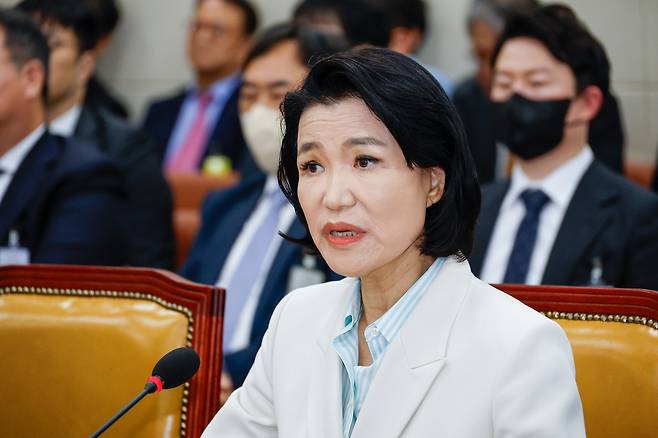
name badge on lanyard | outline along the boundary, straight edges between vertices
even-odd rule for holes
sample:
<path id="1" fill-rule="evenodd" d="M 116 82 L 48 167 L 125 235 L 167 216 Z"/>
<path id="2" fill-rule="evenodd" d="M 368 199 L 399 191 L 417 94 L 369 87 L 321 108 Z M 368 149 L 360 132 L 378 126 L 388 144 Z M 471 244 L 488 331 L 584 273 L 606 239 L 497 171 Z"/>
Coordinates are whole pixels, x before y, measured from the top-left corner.
<path id="1" fill-rule="evenodd" d="M 0 266 L 9 265 L 26 265 L 30 263 L 30 253 L 29 249 L 20 246 L 19 237 L 19 233 L 15 230 L 11 230 L 9 233 L 9 241 L 7 247 L 0 247 Z"/>
<path id="2" fill-rule="evenodd" d="M 293 290 L 325 282 L 326 280 L 324 272 L 318 269 L 317 268 L 317 260 L 313 255 L 304 254 L 302 257 L 302 261 L 301 265 L 296 265 L 291 268 L 288 278 L 288 285 L 286 293 L 290 292 Z"/>

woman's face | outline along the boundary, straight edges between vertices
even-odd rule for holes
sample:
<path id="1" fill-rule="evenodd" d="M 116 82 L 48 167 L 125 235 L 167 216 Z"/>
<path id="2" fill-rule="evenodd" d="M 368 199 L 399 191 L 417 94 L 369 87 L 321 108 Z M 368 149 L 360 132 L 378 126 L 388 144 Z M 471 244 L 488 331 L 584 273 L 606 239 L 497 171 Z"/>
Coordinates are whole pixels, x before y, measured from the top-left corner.
<path id="1" fill-rule="evenodd" d="M 412 251 L 419 254 L 418 241 L 422 235 L 426 208 L 439 200 L 443 190 L 444 174 L 440 168 L 409 168 L 400 147 L 385 125 L 372 113 L 361 99 L 349 98 L 330 105 L 317 104 L 306 108 L 299 121 L 297 163 L 299 174 L 298 196 L 314 242 L 327 262 L 335 272 L 347 276 L 362 277 L 391 263 Z"/>

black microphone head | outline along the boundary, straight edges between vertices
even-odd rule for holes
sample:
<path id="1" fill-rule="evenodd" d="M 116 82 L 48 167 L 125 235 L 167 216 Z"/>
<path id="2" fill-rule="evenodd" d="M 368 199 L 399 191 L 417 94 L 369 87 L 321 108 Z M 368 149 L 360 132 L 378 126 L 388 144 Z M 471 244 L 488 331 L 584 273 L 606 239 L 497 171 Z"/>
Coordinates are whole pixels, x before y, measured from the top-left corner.
<path id="1" fill-rule="evenodd" d="M 160 377 L 163 382 L 162 389 L 168 389 L 177 387 L 192 378 L 197 371 L 200 365 L 200 360 L 196 352 L 192 348 L 183 347 L 172 350 L 161 358 L 156 364 L 151 375 Z"/>

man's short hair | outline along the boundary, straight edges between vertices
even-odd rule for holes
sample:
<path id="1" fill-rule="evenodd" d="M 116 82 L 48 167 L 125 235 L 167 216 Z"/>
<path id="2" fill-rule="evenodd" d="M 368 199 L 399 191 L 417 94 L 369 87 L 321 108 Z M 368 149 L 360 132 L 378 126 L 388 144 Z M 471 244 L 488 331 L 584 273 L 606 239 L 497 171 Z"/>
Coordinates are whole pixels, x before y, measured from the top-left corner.
<path id="1" fill-rule="evenodd" d="M 399 27 L 420 29 L 421 35 L 425 35 L 427 29 L 426 6 L 424 0 L 386 0 L 386 6 L 389 17 L 389 25 L 393 28 Z"/>
<path id="2" fill-rule="evenodd" d="M 120 10 L 117 4 L 116 0 L 84 0 L 89 1 L 96 15 L 99 28 L 99 32 L 102 37 L 113 33 L 119 23 L 121 16 Z"/>
<path id="3" fill-rule="evenodd" d="M 605 49 L 569 7 L 557 4 L 552 4 L 537 9 L 533 12 L 515 14 L 509 20 L 498 42 L 492 57 L 492 65 L 495 65 L 498 56 L 505 43 L 512 39 L 522 37 L 532 38 L 541 42 L 554 57 L 569 66 L 576 78 L 577 92 L 581 92 L 590 85 L 595 85 L 605 94 L 609 89 L 610 65 Z"/>
<path id="4" fill-rule="evenodd" d="M 341 0 L 301 0 L 296 6 L 293 12 L 293 21 L 296 22 L 303 21 L 307 19 L 312 21 L 317 17 L 328 14 L 335 14 L 338 18 L 340 15 Z"/>
<path id="5" fill-rule="evenodd" d="M 49 49 L 46 39 L 34 21 L 28 16 L 20 11 L 0 8 L 0 28 L 4 33 L 4 47 L 9 53 L 11 61 L 18 68 L 22 68 L 29 60 L 37 60 L 43 65 L 44 73 L 44 84 L 42 93 L 45 99 L 48 73 Z"/>
<path id="6" fill-rule="evenodd" d="M 244 15 L 244 32 L 250 36 L 254 34 L 258 26 L 258 15 L 255 8 L 249 1 L 245 0 L 221 0 L 227 3 L 240 8 Z M 204 0 L 197 0 L 196 4 L 199 6 Z"/>
<path id="7" fill-rule="evenodd" d="M 389 22 L 389 15 L 384 5 L 379 3 L 374 0 L 345 0 L 341 2 L 340 13 L 341 23 L 348 41 L 353 46 L 366 45 L 370 45 L 378 47 L 388 47 L 390 39 L 391 29 Z"/>
<path id="8" fill-rule="evenodd" d="M 257 38 L 252 48 L 247 56 L 243 65 L 243 70 L 255 59 L 264 55 L 273 49 L 277 45 L 289 40 L 296 41 L 299 47 L 300 63 L 307 65 L 310 67 L 316 62 L 325 57 L 349 49 L 348 43 L 340 36 L 325 33 L 311 28 L 288 23 L 282 23 L 265 29 Z"/>
<path id="9" fill-rule="evenodd" d="M 469 9 L 467 16 L 467 26 L 470 30 L 474 23 L 481 20 L 498 33 L 502 31 L 509 17 L 519 13 L 528 13 L 541 6 L 538 0 L 473 0 Z"/>
<path id="10" fill-rule="evenodd" d="M 92 6 L 88 1 L 72 0 L 23 0 L 17 6 L 18 9 L 35 16 L 38 21 L 43 22 L 54 22 L 66 28 L 70 28 L 74 33 L 78 42 L 79 50 L 81 53 L 95 48 L 98 43 L 101 36 L 100 27 L 94 10 Z"/>

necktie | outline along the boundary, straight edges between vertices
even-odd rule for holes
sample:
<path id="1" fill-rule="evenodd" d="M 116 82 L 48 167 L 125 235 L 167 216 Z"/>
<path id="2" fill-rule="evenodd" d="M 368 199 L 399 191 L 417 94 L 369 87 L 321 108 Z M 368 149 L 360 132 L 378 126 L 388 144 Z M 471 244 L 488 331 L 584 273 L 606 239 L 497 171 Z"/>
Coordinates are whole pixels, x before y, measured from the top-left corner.
<path id="1" fill-rule="evenodd" d="M 503 282 L 506 283 L 525 283 L 527 276 L 531 259 L 536 241 L 541 211 L 549 200 L 548 196 L 542 190 L 536 190 L 526 189 L 520 196 L 525 206 L 526 213 L 518 228 L 513 248 L 508 263 Z"/>
<path id="2" fill-rule="evenodd" d="M 205 93 L 198 96 L 197 110 L 196 115 L 184 142 L 172 157 L 167 161 L 167 170 L 178 172 L 195 172 L 197 169 L 204 150 L 205 143 L 207 139 L 208 130 L 206 124 L 206 116 L 208 108 L 212 101 L 212 97 L 209 93 Z"/>
<path id="3" fill-rule="evenodd" d="M 263 261 L 270 245 L 275 238 L 280 238 L 277 233 L 280 213 L 287 200 L 277 187 L 273 192 L 267 195 L 270 203 L 267 214 L 250 240 L 242 258 L 227 287 L 224 321 L 224 329 L 223 338 L 225 351 L 229 347 L 245 304 L 263 267 Z"/>

